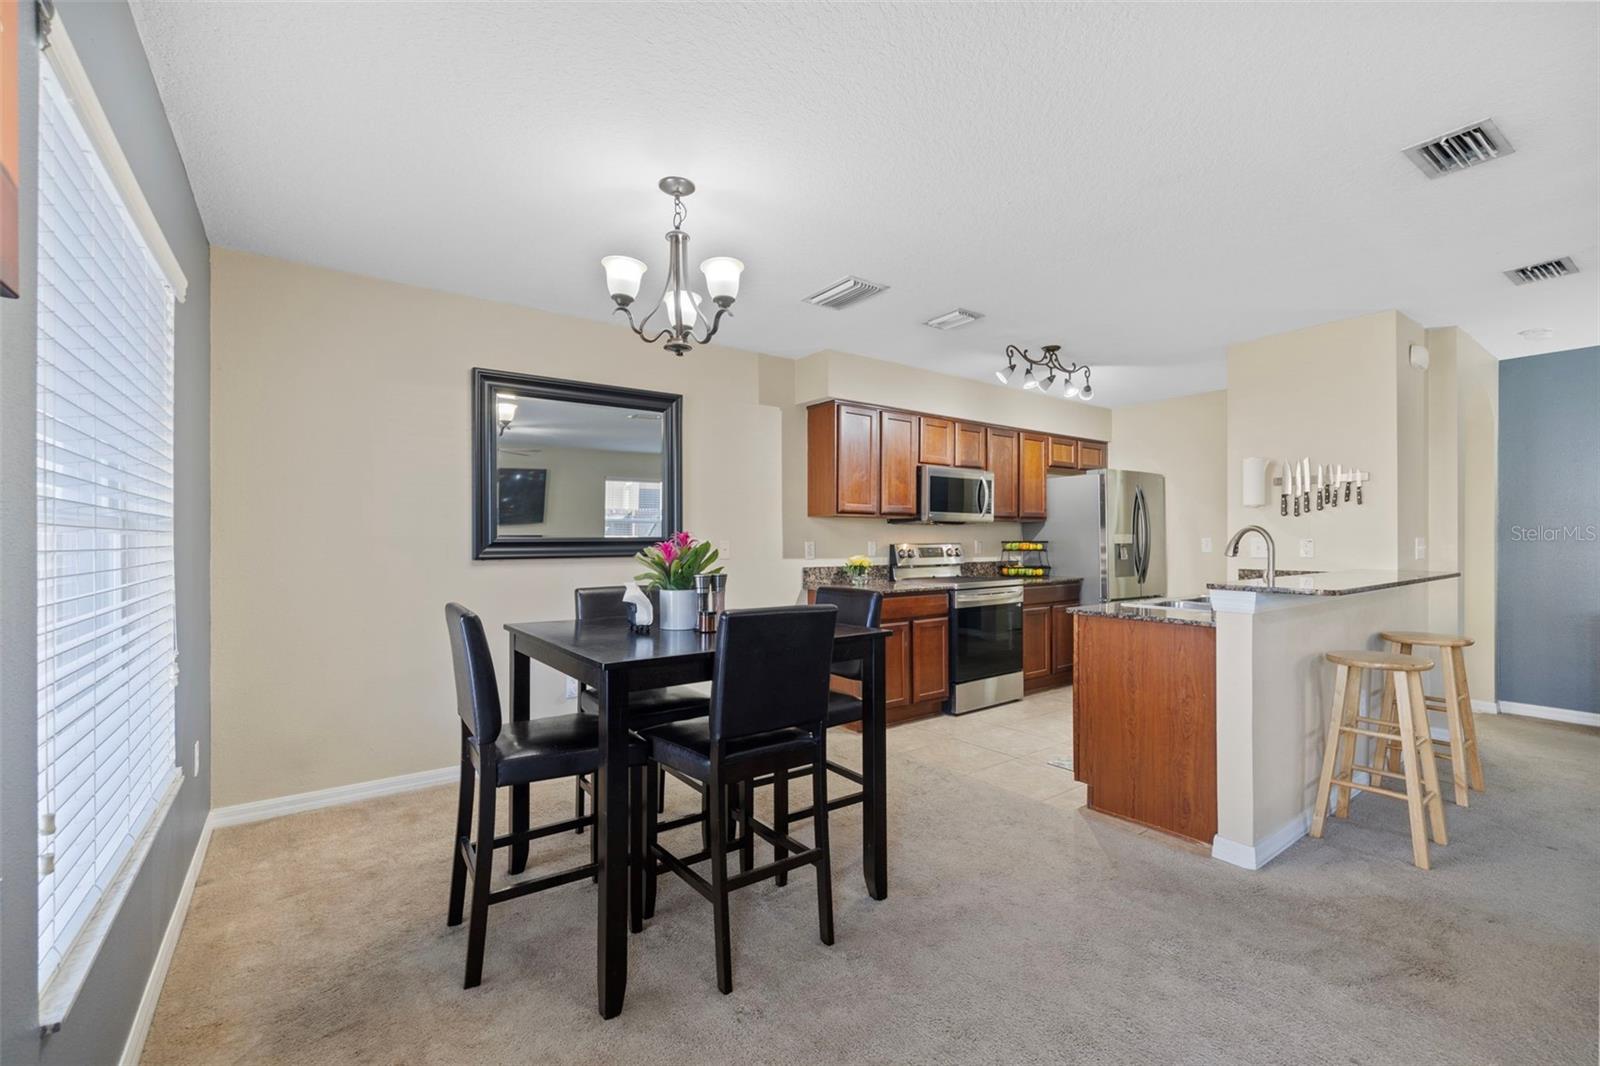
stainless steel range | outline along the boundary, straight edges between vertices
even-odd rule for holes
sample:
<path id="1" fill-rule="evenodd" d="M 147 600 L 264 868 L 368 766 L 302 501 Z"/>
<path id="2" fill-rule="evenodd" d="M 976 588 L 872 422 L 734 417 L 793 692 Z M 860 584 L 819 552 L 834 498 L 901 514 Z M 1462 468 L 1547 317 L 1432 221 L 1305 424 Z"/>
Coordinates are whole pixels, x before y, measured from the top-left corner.
<path id="1" fill-rule="evenodd" d="M 891 576 L 897 587 L 953 589 L 950 660 L 954 692 L 951 709 L 958 714 L 1023 698 L 1022 651 L 1022 582 L 1015 578 L 967 576 L 961 573 L 963 558 L 960 544 L 894 544 L 890 554 Z"/>

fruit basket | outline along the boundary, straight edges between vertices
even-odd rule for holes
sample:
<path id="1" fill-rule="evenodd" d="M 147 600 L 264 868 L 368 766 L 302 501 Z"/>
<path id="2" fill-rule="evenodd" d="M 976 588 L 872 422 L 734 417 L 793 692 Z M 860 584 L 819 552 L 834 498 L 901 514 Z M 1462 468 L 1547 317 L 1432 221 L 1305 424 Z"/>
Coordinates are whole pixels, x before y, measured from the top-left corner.
<path id="1" fill-rule="evenodd" d="M 1048 542 L 1015 540 L 1002 542 L 1002 556 L 999 569 L 1002 576 L 1039 578 L 1049 576 Z"/>

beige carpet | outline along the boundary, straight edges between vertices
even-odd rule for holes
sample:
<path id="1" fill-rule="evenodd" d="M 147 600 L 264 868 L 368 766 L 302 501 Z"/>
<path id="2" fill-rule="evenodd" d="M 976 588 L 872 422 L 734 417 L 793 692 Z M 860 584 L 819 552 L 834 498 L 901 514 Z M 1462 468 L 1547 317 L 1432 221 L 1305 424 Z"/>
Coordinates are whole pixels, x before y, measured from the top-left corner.
<path id="1" fill-rule="evenodd" d="M 453 792 L 443 788 L 219 831 L 214 837 L 144 1054 L 147 1063 L 851 1062 L 1596 1063 L 1600 734 L 1576 728 L 1500 717 L 1480 720 L 1490 792 L 1447 812 L 1452 844 L 1436 851 L 1431 874 L 1411 867 L 1402 806 L 1368 797 L 1321 842 L 1305 840 L 1257 874 L 1082 810 L 1082 789 L 1044 759 L 1070 750 L 1066 699 L 1058 695 L 963 719 L 914 724 L 891 732 L 890 899 L 871 902 L 860 877 L 859 817 L 848 811 L 834 820 L 837 945 L 817 942 L 812 878 L 748 889 L 734 897 L 734 994 L 715 992 L 709 907 L 687 887 L 666 876 L 656 919 L 632 941 L 625 1013 L 606 1023 L 594 1011 L 594 894 L 579 884 L 492 908 L 484 986 L 462 991 L 465 931 L 444 926 Z M 534 853 L 551 864 L 581 860 L 585 839 L 566 836 Z M 556 815 L 571 794 L 555 786 L 537 793 Z"/>

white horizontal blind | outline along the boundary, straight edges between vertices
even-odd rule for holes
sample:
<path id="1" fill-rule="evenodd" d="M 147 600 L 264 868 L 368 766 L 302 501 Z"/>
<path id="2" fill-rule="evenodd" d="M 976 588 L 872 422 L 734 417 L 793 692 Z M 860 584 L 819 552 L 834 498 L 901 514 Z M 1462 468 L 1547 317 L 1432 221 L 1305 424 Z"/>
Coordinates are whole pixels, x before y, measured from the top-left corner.
<path id="1" fill-rule="evenodd" d="M 175 766 L 174 405 L 173 292 L 85 132 L 50 62 L 40 64 L 37 455 L 38 533 L 38 793 L 40 818 L 39 953 L 41 989 L 48 983 L 178 773 Z"/>

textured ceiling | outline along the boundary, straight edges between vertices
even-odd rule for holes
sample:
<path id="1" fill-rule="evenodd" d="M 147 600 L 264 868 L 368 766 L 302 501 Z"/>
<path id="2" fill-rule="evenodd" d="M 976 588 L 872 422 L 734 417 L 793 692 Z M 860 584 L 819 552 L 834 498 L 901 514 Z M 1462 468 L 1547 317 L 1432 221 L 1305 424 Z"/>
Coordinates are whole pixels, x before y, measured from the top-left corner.
<path id="1" fill-rule="evenodd" d="M 725 253 L 747 261 L 743 294 L 719 341 L 790 357 L 833 348 L 967 376 L 988 377 L 1006 344 L 1054 344 L 1095 366 L 1096 403 L 1113 405 L 1222 387 L 1224 346 L 1236 341 L 1392 306 L 1428 325 L 1460 324 L 1500 357 L 1600 342 L 1600 114 L 1596 4 L 1220 5 L 159 3 L 135 0 L 136 17 L 213 243 L 375 276 L 599 319 L 610 311 L 598 258 L 621 252 L 647 261 L 646 296 L 661 284 L 671 202 L 654 188 L 662 174 L 689 175 L 701 188 L 688 202 L 692 260 Z M 1492 115 L 1518 151 L 1489 165 L 1430 183 L 1399 152 L 1410 143 Z M 806 306 L 799 299 L 849 272 L 892 288 L 843 312 Z M 1570 253 L 1583 274 L 1514 288 L 1500 271 Z M 958 305 L 986 313 L 985 321 L 944 335 L 919 322 Z M 1532 326 L 1556 331 L 1542 342 L 1516 336 Z"/>

